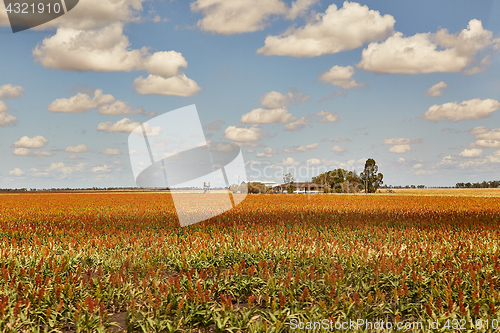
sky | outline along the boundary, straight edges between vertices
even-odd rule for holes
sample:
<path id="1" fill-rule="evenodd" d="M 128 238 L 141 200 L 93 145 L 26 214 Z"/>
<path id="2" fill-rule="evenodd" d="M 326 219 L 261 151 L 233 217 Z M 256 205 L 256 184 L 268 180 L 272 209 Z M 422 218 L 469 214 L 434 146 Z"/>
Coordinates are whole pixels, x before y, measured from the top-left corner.
<path id="1" fill-rule="evenodd" d="M 137 185 L 132 167 L 134 151 L 129 147 L 129 136 L 139 126 L 173 110 L 195 104 L 206 141 L 221 149 L 231 143 L 240 146 L 248 180 L 282 181 L 283 174 L 290 172 L 296 180 L 307 181 L 323 171 L 339 168 L 361 172 L 367 158 L 374 158 L 387 185 L 453 186 L 458 182 L 474 182 L 500 179 L 500 39 L 500 2 L 447 0 L 433 1 L 406 1 L 394 0 L 353 2 L 308 0 L 199 0 L 195 1 L 81 0 L 77 6 L 66 14 L 40 26 L 16 33 L 12 32 L 4 5 L 0 2 L 0 188 L 53 188 L 132 187 Z"/>

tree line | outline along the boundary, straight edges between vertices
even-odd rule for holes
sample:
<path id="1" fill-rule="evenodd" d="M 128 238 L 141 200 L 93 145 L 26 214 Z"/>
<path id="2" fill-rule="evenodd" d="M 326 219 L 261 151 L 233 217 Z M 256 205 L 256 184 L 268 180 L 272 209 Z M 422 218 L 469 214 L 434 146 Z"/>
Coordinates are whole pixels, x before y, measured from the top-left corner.
<path id="1" fill-rule="evenodd" d="M 496 188 L 500 187 L 500 180 L 495 180 L 497 181 L 487 181 L 472 183 L 469 182 L 465 183 L 457 183 L 455 187 L 458 188 Z"/>

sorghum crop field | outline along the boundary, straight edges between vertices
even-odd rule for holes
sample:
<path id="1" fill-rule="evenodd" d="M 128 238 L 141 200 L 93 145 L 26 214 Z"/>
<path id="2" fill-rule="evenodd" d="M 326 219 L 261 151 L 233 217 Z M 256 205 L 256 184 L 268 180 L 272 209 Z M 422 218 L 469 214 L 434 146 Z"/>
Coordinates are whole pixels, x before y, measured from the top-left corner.
<path id="1" fill-rule="evenodd" d="M 326 319 L 331 325 L 357 319 L 391 322 L 438 321 L 441 331 L 493 331 L 500 318 L 500 197 L 478 196 L 471 190 L 469 195 L 447 196 L 405 194 L 341 195 L 251 195 L 235 209 L 205 222 L 182 228 L 178 225 L 172 200 L 168 193 L 75 193 L 1 194 L 0 200 L 0 332 L 98 332 L 127 330 L 131 332 L 213 332 L 217 331 L 250 332 L 293 331 L 290 322 L 312 323 Z M 452 327 L 461 320 L 466 323 L 465 330 Z M 489 324 L 470 328 L 479 319 Z"/>

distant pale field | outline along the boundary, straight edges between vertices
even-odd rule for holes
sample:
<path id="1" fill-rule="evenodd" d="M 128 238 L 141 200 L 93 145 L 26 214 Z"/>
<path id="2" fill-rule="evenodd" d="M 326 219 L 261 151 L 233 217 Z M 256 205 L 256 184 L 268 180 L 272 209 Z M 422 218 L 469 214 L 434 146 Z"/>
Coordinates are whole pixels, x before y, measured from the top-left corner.
<path id="1" fill-rule="evenodd" d="M 393 193 L 386 193 L 387 190 L 385 189 L 380 190 L 381 194 L 396 195 L 408 195 L 431 196 L 462 196 L 485 197 L 500 197 L 500 189 L 497 188 L 481 189 L 476 188 L 472 189 L 455 189 L 452 188 L 448 189 L 392 189 Z"/>

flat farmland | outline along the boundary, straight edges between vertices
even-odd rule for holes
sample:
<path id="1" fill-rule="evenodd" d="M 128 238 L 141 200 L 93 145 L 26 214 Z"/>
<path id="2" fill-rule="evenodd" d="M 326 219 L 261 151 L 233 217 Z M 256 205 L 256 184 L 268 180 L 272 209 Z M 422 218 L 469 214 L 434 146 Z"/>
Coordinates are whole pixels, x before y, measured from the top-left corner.
<path id="1" fill-rule="evenodd" d="M 361 320 L 395 325 L 420 322 L 426 324 L 422 329 L 401 325 L 401 331 L 437 331 L 427 327 L 429 322 L 437 323 L 440 331 L 495 331 L 500 324 L 500 198 L 498 190 L 395 190 L 394 194 L 349 195 L 250 195 L 236 208 L 204 222 L 180 228 L 170 193 L 160 192 L 41 193 L 0 194 L 0 332 L 223 332 L 286 332 L 320 322 L 326 332 L 347 322 Z M 364 326 L 353 328 L 349 326 L 344 331 L 374 331 Z"/>
<path id="2" fill-rule="evenodd" d="M 434 196 L 447 196 L 486 197 L 500 197 L 500 189 L 496 188 L 489 188 L 467 189 L 461 189 L 451 188 L 449 189 L 395 189 L 391 190 L 395 193 L 391 193 L 389 194 L 406 195 Z M 381 193 L 387 193 L 387 190 L 381 190 Z"/>

